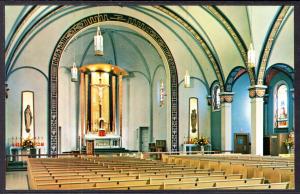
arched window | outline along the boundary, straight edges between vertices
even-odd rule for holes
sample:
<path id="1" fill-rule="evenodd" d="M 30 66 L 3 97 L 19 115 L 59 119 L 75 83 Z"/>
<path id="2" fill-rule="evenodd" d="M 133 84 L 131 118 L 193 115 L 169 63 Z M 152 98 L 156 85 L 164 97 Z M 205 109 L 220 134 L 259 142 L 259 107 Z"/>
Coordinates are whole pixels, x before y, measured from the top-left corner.
<path id="1" fill-rule="evenodd" d="M 213 87 L 211 97 L 212 95 L 212 101 L 213 111 L 217 111 L 220 110 L 220 88 L 219 84 L 215 84 Z"/>
<path id="2" fill-rule="evenodd" d="M 285 82 L 281 82 L 277 84 L 274 91 L 274 127 L 277 128 L 287 128 L 288 126 L 288 88 L 286 83 Z"/>

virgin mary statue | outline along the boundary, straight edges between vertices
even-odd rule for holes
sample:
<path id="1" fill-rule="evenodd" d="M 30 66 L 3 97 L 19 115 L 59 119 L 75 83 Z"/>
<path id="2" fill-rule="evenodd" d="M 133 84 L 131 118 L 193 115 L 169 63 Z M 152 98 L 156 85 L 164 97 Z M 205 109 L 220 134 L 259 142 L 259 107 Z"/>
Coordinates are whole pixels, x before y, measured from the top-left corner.
<path id="1" fill-rule="evenodd" d="M 31 132 L 30 131 L 30 127 L 32 123 L 32 119 L 33 117 L 30 109 L 30 105 L 27 105 L 27 107 L 24 112 L 25 124 L 25 128 L 27 133 Z"/>

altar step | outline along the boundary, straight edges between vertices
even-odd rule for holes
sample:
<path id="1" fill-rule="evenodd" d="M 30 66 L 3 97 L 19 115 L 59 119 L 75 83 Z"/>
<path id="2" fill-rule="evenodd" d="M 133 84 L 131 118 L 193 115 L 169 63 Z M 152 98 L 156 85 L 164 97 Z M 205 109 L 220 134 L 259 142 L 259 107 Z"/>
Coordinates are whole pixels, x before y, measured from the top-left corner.
<path id="1" fill-rule="evenodd" d="M 95 150 L 95 154 L 104 154 L 119 153 L 123 153 L 138 152 L 136 151 L 128 150 L 124 148 L 96 148 Z M 84 146 L 82 149 L 83 154 L 84 153 L 86 153 L 86 149 Z"/>

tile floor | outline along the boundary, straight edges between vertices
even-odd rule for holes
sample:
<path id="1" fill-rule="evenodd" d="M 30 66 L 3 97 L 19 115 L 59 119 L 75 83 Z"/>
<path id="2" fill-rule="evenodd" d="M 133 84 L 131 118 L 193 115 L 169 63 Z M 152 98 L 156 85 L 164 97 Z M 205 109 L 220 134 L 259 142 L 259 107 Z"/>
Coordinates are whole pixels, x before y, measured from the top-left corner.
<path id="1" fill-rule="evenodd" d="M 6 172 L 6 190 L 28 190 L 27 172 L 28 171 L 16 171 L 12 172 Z"/>

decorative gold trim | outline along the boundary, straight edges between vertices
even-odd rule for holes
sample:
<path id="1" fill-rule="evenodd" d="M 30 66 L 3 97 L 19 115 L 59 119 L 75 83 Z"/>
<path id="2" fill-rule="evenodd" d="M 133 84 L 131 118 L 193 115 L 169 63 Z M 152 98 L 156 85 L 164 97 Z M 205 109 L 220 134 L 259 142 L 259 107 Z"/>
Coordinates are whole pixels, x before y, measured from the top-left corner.
<path id="1" fill-rule="evenodd" d="M 210 61 L 213 65 L 215 71 L 220 84 L 220 90 L 223 91 L 224 91 L 224 81 L 221 74 L 221 68 L 218 64 L 218 63 L 215 59 L 213 54 L 210 50 L 208 46 L 204 40 L 199 34 L 200 33 L 196 32 L 192 26 L 186 22 L 180 17 L 179 17 L 170 11 L 161 6 L 152 6 L 155 8 L 163 12 L 168 15 L 174 19 L 187 29 L 194 37 L 197 41 L 202 47 Z"/>
<path id="2" fill-rule="evenodd" d="M 79 68 L 81 72 L 85 73 L 88 72 L 92 72 L 101 71 L 109 73 L 112 73 L 116 75 L 120 75 L 127 76 L 128 74 L 124 69 L 114 65 L 110 64 L 88 64 Z"/>
<path id="3" fill-rule="evenodd" d="M 284 6 L 277 18 L 276 21 L 273 26 L 268 38 L 264 51 L 262 56 L 262 60 L 260 66 L 259 72 L 258 74 L 257 85 L 263 85 L 263 80 L 268 60 L 270 56 L 271 49 L 273 45 L 275 37 L 277 36 L 277 33 L 281 24 L 283 21 L 283 19 L 287 13 L 290 6 Z"/>
<path id="4" fill-rule="evenodd" d="M 247 50 L 245 50 L 239 37 L 230 25 L 218 11 L 212 6 L 203 6 L 206 7 L 223 25 L 229 33 L 231 37 L 234 41 L 238 48 L 242 56 L 242 58 L 247 69 L 248 75 L 249 73 L 250 81 L 251 85 L 255 85 L 255 77 L 253 72 L 250 66 L 248 65 Z"/>

